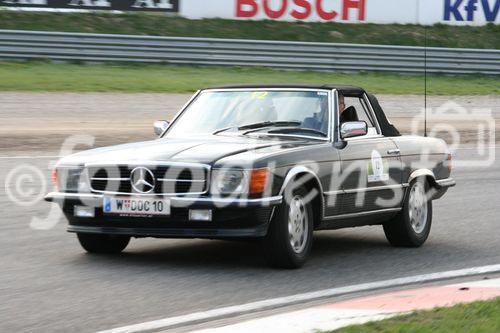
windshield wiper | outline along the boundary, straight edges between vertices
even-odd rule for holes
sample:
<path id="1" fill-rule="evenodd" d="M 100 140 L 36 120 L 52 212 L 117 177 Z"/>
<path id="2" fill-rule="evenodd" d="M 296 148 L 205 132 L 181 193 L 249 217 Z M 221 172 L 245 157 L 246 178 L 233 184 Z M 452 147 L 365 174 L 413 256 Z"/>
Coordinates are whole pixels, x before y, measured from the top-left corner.
<path id="1" fill-rule="evenodd" d="M 240 126 L 233 126 L 221 129 L 216 131 L 211 134 L 215 135 L 232 129 L 235 129 L 239 131 L 243 130 L 247 130 L 256 129 L 274 126 L 298 126 L 302 124 L 302 122 L 298 121 L 264 121 L 266 122 L 261 122 Z"/>
<path id="2" fill-rule="evenodd" d="M 238 130 L 256 129 L 261 128 L 273 126 L 298 126 L 302 124 L 302 122 L 298 121 L 264 121 L 266 122 L 261 122 L 248 125 L 246 125 L 238 127 Z"/>
<path id="3" fill-rule="evenodd" d="M 310 134 L 314 134 L 323 137 L 328 137 L 326 136 L 328 135 L 321 131 L 313 129 L 307 128 L 298 128 L 290 127 L 288 128 L 276 129 L 268 131 L 267 133 L 274 134 L 283 134 L 301 132 Z"/>

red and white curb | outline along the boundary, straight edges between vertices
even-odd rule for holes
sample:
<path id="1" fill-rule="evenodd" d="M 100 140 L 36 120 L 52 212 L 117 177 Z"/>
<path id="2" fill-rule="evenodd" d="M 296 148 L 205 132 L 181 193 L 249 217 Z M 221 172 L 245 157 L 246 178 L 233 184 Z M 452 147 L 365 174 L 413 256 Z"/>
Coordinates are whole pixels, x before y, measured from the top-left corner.
<path id="1" fill-rule="evenodd" d="M 188 327 L 193 325 L 231 318 L 242 315 L 270 310 L 288 306 L 330 298 L 365 292 L 371 292 L 382 289 L 402 287 L 410 285 L 420 284 L 459 278 L 464 278 L 481 275 L 500 273 L 500 264 L 486 266 L 472 267 L 450 271 L 438 272 L 365 283 L 354 285 L 333 288 L 293 295 L 267 299 L 249 303 L 218 308 L 171 317 L 164 318 L 110 329 L 102 331 L 100 333 L 132 333 L 147 332 L 173 329 L 181 327 Z M 386 312 L 378 311 L 377 313 L 388 317 L 393 312 Z M 368 316 L 374 313 L 367 313 L 366 310 L 358 310 L 363 312 Z M 349 318 L 353 318 L 351 313 Z"/>
<path id="2" fill-rule="evenodd" d="M 250 320 L 227 326 L 196 331 L 196 333 L 251 333 L 257 332 L 261 333 L 281 331 L 289 333 L 310 333 L 320 330 L 332 330 L 355 324 L 362 324 L 367 322 L 380 320 L 417 310 L 422 310 L 455 305 L 461 303 L 492 299 L 500 296 L 500 279 L 494 279 L 465 283 L 414 289 L 387 293 L 313 307 L 307 309 Z"/>

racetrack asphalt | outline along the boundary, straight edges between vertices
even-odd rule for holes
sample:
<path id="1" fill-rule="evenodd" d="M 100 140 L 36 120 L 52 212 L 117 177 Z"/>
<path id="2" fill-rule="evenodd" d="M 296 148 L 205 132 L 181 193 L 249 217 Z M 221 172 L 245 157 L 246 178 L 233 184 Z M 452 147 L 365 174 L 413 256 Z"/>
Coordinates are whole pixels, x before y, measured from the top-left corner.
<path id="1" fill-rule="evenodd" d="M 45 218 L 49 213 L 51 204 L 38 200 L 34 205 L 23 207 L 12 202 L 7 192 L 15 193 L 15 187 L 8 181 L 9 188 L 0 190 L 0 331 L 38 332 L 42 331 L 61 332 L 74 331 L 89 332 L 226 306 L 323 289 L 434 272 L 500 263 L 499 203 L 500 199 L 500 163 L 497 159 L 492 166 L 471 168 L 457 167 L 453 175 L 459 184 L 434 205 L 434 222 L 430 238 L 423 248 L 415 249 L 391 248 L 386 241 L 381 227 L 368 227 L 316 233 L 311 258 L 303 269 L 290 271 L 268 268 L 263 259 L 263 249 L 256 244 L 205 240 L 167 240 L 145 239 L 133 240 L 125 252 L 118 256 L 96 256 L 85 254 L 72 234 L 67 234 L 62 220 L 49 230 L 36 230 L 30 227 L 33 217 Z M 31 143 L 44 142 L 45 136 L 36 137 L 43 130 L 42 126 L 16 135 L 33 136 L 22 146 L 7 146 L 3 140 L 0 161 L 0 184 L 5 184 L 8 176 L 19 164 L 35 166 L 44 173 L 43 180 L 36 176 L 26 190 L 33 189 L 29 199 L 50 188 L 41 184 L 49 179 L 49 165 L 53 158 L 30 158 L 57 154 L 57 140 L 40 144 L 37 149 L 29 149 Z M 25 121 L 41 121 L 45 115 L 26 111 L 30 104 L 21 100 L 12 110 L 19 110 L 17 121 L 21 129 Z M 87 118 L 76 112 L 68 120 L 71 128 L 64 130 L 60 122 L 58 129 L 66 134 L 77 121 L 85 122 Z M 456 158 L 478 159 L 474 150 L 459 150 Z M 63 113 L 57 114 L 58 103 L 53 103 L 55 113 L 45 127 L 49 128 L 58 117 L 68 117 Z M 128 120 L 110 112 L 109 119 L 124 122 Z M 2 112 L 1 117 L 11 119 L 17 115 Z M 158 114 L 152 111 L 143 113 L 141 118 Z M 140 133 L 127 136 L 134 139 L 147 131 L 142 129 Z M 10 132 L 3 131 L 0 136 L 8 137 Z M 123 131 L 123 138 L 130 131 L 130 127 Z M 87 115 L 99 114 L 97 109 Z M 113 128 L 111 120 L 106 125 Z"/>

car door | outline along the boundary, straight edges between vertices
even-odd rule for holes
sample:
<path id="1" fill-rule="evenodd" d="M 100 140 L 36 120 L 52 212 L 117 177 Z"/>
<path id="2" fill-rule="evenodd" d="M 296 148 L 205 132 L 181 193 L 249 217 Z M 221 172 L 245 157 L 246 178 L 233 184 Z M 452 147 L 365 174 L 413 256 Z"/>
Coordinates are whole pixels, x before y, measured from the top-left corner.
<path id="1" fill-rule="evenodd" d="M 383 136 L 374 113 L 365 95 L 355 97 L 345 97 L 346 108 L 351 106 L 355 108 L 358 115 L 358 119 L 364 121 L 368 124 L 368 134 L 360 137 L 346 139 L 346 146 L 339 151 L 341 161 L 342 197 L 340 211 L 341 215 L 380 211 L 385 212 L 393 210 L 401 205 L 403 199 L 401 161 L 400 152 L 392 139 Z"/>

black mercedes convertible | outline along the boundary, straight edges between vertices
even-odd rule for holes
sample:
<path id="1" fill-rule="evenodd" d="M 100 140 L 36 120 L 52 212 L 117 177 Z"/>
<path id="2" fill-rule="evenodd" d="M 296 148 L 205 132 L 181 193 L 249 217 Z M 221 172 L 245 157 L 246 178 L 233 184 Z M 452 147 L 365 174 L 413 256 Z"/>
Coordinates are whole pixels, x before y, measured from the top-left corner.
<path id="1" fill-rule="evenodd" d="M 426 241 L 430 232 L 433 214 L 432 201 L 443 196 L 455 183 L 451 176 L 451 155 L 444 141 L 433 138 L 401 135 L 388 120 L 375 96 L 358 87 L 330 85 L 316 86 L 237 86 L 205 89 L 197 92 L 171 122 L 155 121 L 156 140 L 88 150 L 59 160 L 53 174 L 57 190 L 45 198 L 60 205 L 69 223 L 68 231 L 76 234 L 83 249 L 93 253 L 118 253 L 124 250 L 132 237 L 234 239 L 252 239 L 262 242 L 269 262 L 280 267 L 301 267 L 311 251 L 314 231 L 381 224 L 390 243 L 395 246 L 418 247 Z"/>

